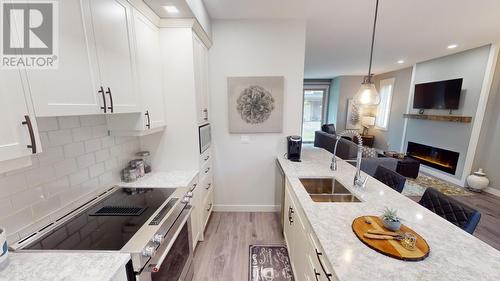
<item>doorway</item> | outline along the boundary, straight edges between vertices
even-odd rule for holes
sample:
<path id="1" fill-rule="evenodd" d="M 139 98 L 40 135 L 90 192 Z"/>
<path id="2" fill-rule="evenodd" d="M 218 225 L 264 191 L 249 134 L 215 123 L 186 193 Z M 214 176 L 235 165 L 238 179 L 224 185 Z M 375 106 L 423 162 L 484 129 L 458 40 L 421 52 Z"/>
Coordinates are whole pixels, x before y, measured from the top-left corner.
<path id="1" fill-rule="evenodd" d="M 303 95 L 304 93 L 303 104 L 302 139 L 303 143 L 314 143 L 315 131 L 320 130 L 322 125 L 326 123 L 328 106 L 328 97 L 331 80 L 315 80 L 311 81 L 307 80 L 304 82 L 304 86 Z"/>

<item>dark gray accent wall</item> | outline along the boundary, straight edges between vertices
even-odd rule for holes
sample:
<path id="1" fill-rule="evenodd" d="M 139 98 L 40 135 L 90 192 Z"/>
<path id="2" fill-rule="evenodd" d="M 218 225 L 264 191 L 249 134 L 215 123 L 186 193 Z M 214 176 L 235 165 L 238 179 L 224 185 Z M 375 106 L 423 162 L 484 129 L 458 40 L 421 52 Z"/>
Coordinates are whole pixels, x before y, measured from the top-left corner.
<path id="1" fill-rule="evenodd" d="M 439 58 L 416 64 L 415 84 L 427 82 L 444 80 L 458 78 L 463 78 L 460 106 L 458 110 L 453 111 L 453 115 L 475 116 L 480 95 L 490 49 L 490 45 L 488 45 L 452 55 Z M 460 154 L 457 170 L 454 177 L 460 179 L 462 175 L 467 151 L 471 134 L 472 127 L 472 123 L 458 123 L 408 119 L 407 131 L 404 150 L 406 151 L 407 142 L 411 141 L 454 151 L 461 153 Z M 433 114 L 448 115 L 448 110 L 426 110 L 426 114 Z M 411 108 L 410 113 L 418 113 L 418 109 Z"/>
<path id="2" fill-rule="evenodd" d="M 375 128 L 369 129 L 369 134 L 374 135 L 375 137 L 375 143 L 373 147 L 384 150 L 399 151 L 401 147 L 404 125 L 404 120 L 403 115 L 406 111 L 409 95 L 412 72 L 412 67 L 377 75 L 373 78 L 377 89 L 380 89 L 379 85 L 381 80 L 392 78 L 395 78 L 392 101 L 391 106 L 388 127 L 387 131 Z"/>

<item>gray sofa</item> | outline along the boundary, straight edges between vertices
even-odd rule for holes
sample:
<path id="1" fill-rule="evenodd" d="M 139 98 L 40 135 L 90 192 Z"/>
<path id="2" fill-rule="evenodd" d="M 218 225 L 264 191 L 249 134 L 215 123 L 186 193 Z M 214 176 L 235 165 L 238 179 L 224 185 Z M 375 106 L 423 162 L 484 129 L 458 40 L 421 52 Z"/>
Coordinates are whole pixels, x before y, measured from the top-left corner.
<path id="1" fill-rule="evenodd" d="M 361 170 L 372 176 L 374 175 L 376 168 L 380 165 L 385 167 L 393 171 L 396 171 L 398 163 L 397 159 L 389 157 L 375 157 L 371 158 L 363 158 L 361 162 Z M 323 148 L 329 151 L 333 154 L 336 139 L 336 135 L 334 130 L 332 131 L 331 123 L 328 129 L 324 126 L 321 131 L 316 131 L 315 134 L 314 146 L 317 147 Z M 356 159 L 357 153 L 357 144 L 347 139 L 343 138 L 339 141 L 337 148 L 336 155 L 340 158 L 345 160 L 349 160 Z"/>

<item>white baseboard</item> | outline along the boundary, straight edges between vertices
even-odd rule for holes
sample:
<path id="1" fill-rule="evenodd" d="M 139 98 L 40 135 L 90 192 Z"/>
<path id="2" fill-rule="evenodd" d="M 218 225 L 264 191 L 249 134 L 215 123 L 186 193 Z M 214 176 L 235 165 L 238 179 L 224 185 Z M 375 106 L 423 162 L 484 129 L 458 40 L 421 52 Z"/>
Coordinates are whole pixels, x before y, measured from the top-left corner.
<path id="1" fill-rule="evenodd" d="M 484 191 L 484 192 L 500 197 L 500 191 L 499 189 L 491 188 L 493 187 L 488 187 L 482 191 Z"/>
<path id="2" fill-rule="evenodd" d="M 214 207 L 214 211 L 217 212 L 278 212 L 280 208 L 280 206 L 276 205 L 215 205 Z"/>

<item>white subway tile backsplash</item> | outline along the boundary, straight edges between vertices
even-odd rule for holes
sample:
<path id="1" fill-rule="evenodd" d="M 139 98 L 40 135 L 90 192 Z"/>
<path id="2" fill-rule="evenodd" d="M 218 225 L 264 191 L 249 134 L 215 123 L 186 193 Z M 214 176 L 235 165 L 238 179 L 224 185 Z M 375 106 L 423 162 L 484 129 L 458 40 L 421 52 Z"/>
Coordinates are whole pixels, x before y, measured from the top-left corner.
<path id="1" fill-rule="evenodd" d="M 41 187 L 31 188 L 20 192 L 16 194 L 11 198 L 13 207 L 15 210 L 19 210 L 27 206 L 28 206 L 32 205 L 40 201 L 44 200 L 45 196 L 44 195 L 43 190 Z"/>
<path id="2" fill-rule="evenodd" d="M 135 158 L 134 154 L 139 150 L 139 142 L 137 137 L 118 137 L 108 136 L 105 116 L 101 115 L 94 116 L 37 118 L 43 152 L 33 157 L 33 166 L 6 173 L 0 175 L 0 225 L 7 227 L 9 241 L 13 242 L 28 235 L 46 225 L 51 221 L 59 218 L 97 194 L 110 185 L 120 180 L 120 170 L 131 160 Z"/>
<path id="3" fill-rule="evenodd" d="M 98 137 L 102 138 L 103 137 L 108 136 L 108 130 L 106 125 L 104 125 L 100 126 L 92 127 L 92 136 L 94 137 Z"/>
<path id="4" fill-rule="evenodd" d="M 48 135 L 50 146 L 54 146 L 68 144 L 72 142 L 72 135 L 71 130 L 60 130 L 56 131 L 52 131 L 48 132 Z"/>
<path id="5" fill-rule="evenodd" d="M 37 122 L 38 130 L 42 132 L 58 130 L 58 122 L 56 117 L 44 117 L 40 118 L 37 118 Z"/>
<path id="6" fill-rule="evenodd" d="M 23 190 L 27 188 L 27 183 L 26 178 L 24 174 L 20 173 L 21 174 L 16 174 L 5 176 L 1 178 L 0 179 L 0 198 L 3 198 L 11 195 L 15 193 Z"/>
<path id="7" fill-rule="evenodd" d="M 92 138 L 93 138 L 92 133 L 92 127 L 82 127 L 78 128 L 72 129 L 73 139 L 75 142 L 88 140 Z"/>
<path id="8" fill-rule="evenodd" d="M 95 158 L 96 162 L 102 162 L 107 160 L 111 157 L 110 154 L 110 150 L 108 149 L 101 149 L 103 150 L 96 151 L 95 154 Z"/>
<path id="9" fill-rule="evenodd" d="M 81 170 L 69 176 L 70 182 L 71 187 L 76 186 L 84 182 L 89 179 L 89 171 L 86 169 L 82 170 Z"/>
<path id="10" fill-rule="evenodd" d="M 36 168 L 27 171 L 25 174 L 28 187 L 32 187 L 47 183 L 55 179 L 56 179 L 56 174 L 55 169 L 54 167 L 49 165 L 50 166 L 40 166 Z"/>
<path id="11" fill-rule="evenodd" d="M 69 189 L 70 185 L 69 181 L 69 177 L 65 176 L 64 177 L 41 186 L 46 197 L 50 197 L 60 193 L 61 192 L 67 189 Z"/>
<path id="12" fill-rule="evenodd" d="M 75 158 L 69 158 L 55 164 L 54 165 L 55 172 L 56 174 L 56 178 L 60 178 L 61 177 L 66 176 L 75 172 L 78 170 L 77 164 Z"/>
<path id="13" fill-rule="evenodd" d="M 21 210 L 12 214 L 11 215 L 4 218 L 0 219 L 0 225 L 5 228 L 8 235 L 11 235 L 17 232 L 28 225 L 32 224 L 34 222 L 32 218 L 32 212 L 30 207 L 28 205 L 28 207 Z"/>
<path id="14" fill-rule="evenodd" d="M 85 149 L 84 144 L 83 142 L 74 142 L 76 143 L 71 143 L 64 146 L 64 154 L 66 158 L 72 158 L 78 156 L 79 156 L 85 153 Z"/>
<path id="15" fill-rule="evenodd" d="M 103 174 L 105 170 L 105 167 L 104 162 L 100 162 L 102 163 L 99 163 L 89 167 L 89 171 L 90 177 L 91 178 L 97 177 Z"/>
<path id="16" fill-rule="evenodd" d="M 48 215 L 61 207 L 60 199 L 59 196 L 55 196 L 41 201 L 33 205 L 33 217 L 34 219 L 38 219 L 46 217 Z"/>
<path id="17" fill-rule="evenodd" d="M 87 116 L 80 116 L 81 125 L 82 127 L 95 126 L 104 125 L 106 124 L 106 120 L 104 115 L 89 115 Z"/>
<path id="18" fill-rule="evenodd" d="M 80 120 L 78 116 L 69 116 L 65 117 L 58 117 L 59 128 L 62 129 L 67 129 L 80 127 Z"/>
<path id="19" fill-rule="evenodd" d="M 64 155 L 63 148 L 64 147 L 58 146 L 54 147 L 48 147 L 43 149 L 43 152 L 37 155 L 40 164 L 43 165 L 49 165 L 55 163 L 64 159 Z"/>
<path id="20" fill-rule="evenodd" d="M 99 139 L 93 139 L 85 142 L 85 150 L 88 154 L 88 152 L 93 152 L 98 150 L 101 149 L 101 140 Z"/>
<path id="21" fill-rule="evenodd" d="M 94 153 L 87 153 L 89 154 L 82 155 L 78 157 L 77 158 L 77 163 L 79 168 L 85 168 L 90 166 L 96 163 Z"/>

